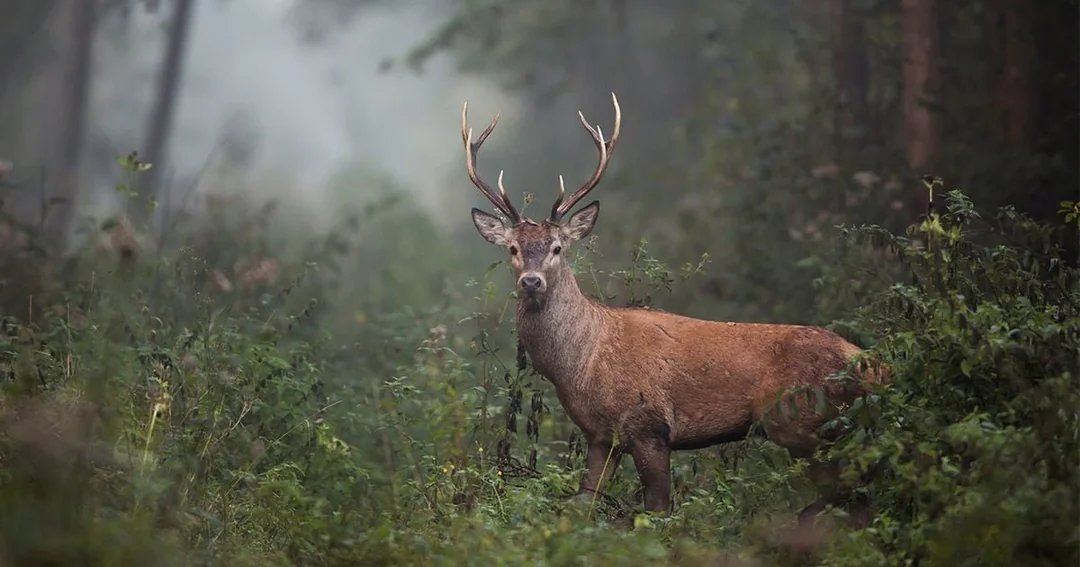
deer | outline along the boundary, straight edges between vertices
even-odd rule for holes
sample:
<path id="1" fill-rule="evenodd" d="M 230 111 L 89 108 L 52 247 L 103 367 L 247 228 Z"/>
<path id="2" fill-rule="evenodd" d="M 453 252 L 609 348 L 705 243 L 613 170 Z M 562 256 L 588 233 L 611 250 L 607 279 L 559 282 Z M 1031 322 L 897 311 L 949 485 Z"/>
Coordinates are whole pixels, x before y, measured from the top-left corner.
<path id="1" fill-rule="evenodd" d="M 471 220 L 484 240 L 507 250 L 515 279 L 517 336 L 536 373 L 553 384 L 560 405 L 581 433 L 586 444 L 586 469 L 578 495 L 596 494 L 611 477 L 624 454 L 630 454 L 642 487 L 645 511 L 665 514 L 671 512 L 671 455 L 673 451 L 695 450 L 745 439 L 754 431 L 787 450 L 791 458 L 808 460 L 811 478 L 819 488 L 835 482 L 838 472 L 835 464 L 813 458 L 824 437 L 817 432 L 832 413 L 817 414 L 813 400 L 798 396 L 794 410 L 780 411 L 778 401 L 795 387 L 819 387 L 835 409 L 850 403 L 863 390 L 838 387 L 829 378 L 847 369 L 864 351 L 829 329 L 812 326 L 702 320 L 650 308 L 609 306 L 581 292 L 567 257 L 568 247 L 591 234 L 599 217 L 599 200 L 594 200 L 570 216 L 566 215 L 599 184 L 607 169 L 621 131 L 621 108 L 613 91 L 614 125 L 610 139 L 605 140 L 599 125 L 592 127 L 580 110 L 577 116 L 598 150 L 598 164 L 590 178 L 567 197 L 563 176 L 559 175 L 559 192 L 547 218 L 538 222 L 521 215 L 507 196 L 500 170 L 496 191 L 477 174 L 477 154 L 498 123 L 498 112 L 475 141 L 467 120 L 468 100 L 462 105 L 461 124 L 468 179 L 507 220 L 477 208 L 471 208 Z M 826 492 L 798 515 L 800 520 L 809 519 L 840 498 Z M 885 373 L 869 369 L 861 378 L 868 383 L 883 381 Z"/>

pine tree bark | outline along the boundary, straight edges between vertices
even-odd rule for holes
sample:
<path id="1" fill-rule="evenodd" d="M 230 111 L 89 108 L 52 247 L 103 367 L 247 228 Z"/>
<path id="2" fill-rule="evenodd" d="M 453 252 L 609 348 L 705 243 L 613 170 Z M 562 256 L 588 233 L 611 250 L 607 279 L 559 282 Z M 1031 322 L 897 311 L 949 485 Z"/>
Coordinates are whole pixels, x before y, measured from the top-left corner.
<path id="1" fill-rule="evenodd" d="M 129 203 L 129 214 L 138 225 L 148 224 L 152 220 L 153 212 L 150 204 L 157 198 L 167 165 L 168 141 L 171 131 L 183 68 L 183 63 L 195 0 L 175 0 L 176 6 L 169 32 L 167 45 L 159 79 L 157 98 L 150 117 L 150 121 L 140 161 L 151 163 L 152 167 L 145 174 L 139 184 L 139 197 Z"/>
<path id="2" fill-rule="evenodd" d="M 10 88 L 17 82 L 20 69 L 25 63 L 28 53 L 33 51 L 33 46 L 42 33 L 56 5 L 56 0 L 10 0 L 4 4 L 3 16 L 0 20 L 0 102 L 4 99 Z"/>
<path id="3" fill-rule="evenodd" d="M 70 28 L 72 36 L 66 59 L 58 154 L 55 173 L 51 178 L 50 204 L 47 208 L 46 229 L 50 239 L 62 250 L 67 239 L 79 190 L 78 184 L 80 156 L 85 136 L 92 69 L 94 34 L 97 24 L 97 0 L 81 0 L 71 5 Z"/>
<path id="4" fill-rule="evenodd" d="M 939 11 L 938 0 L 901 0 L 903 58 L 902 69 L 903 82 L 902 103 L 907 164 L 918 175 L 933 173 L 941 146 L 941 120 L 934 107 L 938 104 L 940 81 L 937 63 L 940 52 Z"/>
<path id="5" fill-rule="evenodd" d="M 995 88 L 995 101 L 1001 121 L 1003 138 L 1011 150 L 1025 154 L 1032 150 L 1035 116 L 1035 87 L 1032 73 L 1035 59 L 1035 47 L 1032 25 L 1032 5 L 1026 0 L 997 0 L 1000 17 L 999 23 L 1003 46 L 1003 63 Z"/>
<path id="6" fill-rule="evenodd" d="M 839 158 L 843 159 L 844 151 L 849 144 L 859 144 L 864 127 L 866 100 L 869 87 L 869 66 L 864 45 L 864 26 L 862 21 L 857 15 L 852 13 L 851 0 L 829 0 L 831 63 L 834 80 L 839 97 L 836 110 L 834 127 Z"/>

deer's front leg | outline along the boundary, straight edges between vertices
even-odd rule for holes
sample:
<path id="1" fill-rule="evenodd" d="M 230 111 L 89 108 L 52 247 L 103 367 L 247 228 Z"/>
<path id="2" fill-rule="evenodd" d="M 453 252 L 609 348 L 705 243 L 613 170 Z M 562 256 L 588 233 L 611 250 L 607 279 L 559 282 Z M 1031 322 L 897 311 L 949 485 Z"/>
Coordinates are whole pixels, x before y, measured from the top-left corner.
<path id="1" fill-rule="evenodd" d="M 582 479 L 579 494 L 592 494 L 610 479 L 617 467 L 622 456 L 622 452 L 613 445 L 613 440 L 607 436 L 588 440 L 586 463 L 587 469 L 586 476 Z"/>

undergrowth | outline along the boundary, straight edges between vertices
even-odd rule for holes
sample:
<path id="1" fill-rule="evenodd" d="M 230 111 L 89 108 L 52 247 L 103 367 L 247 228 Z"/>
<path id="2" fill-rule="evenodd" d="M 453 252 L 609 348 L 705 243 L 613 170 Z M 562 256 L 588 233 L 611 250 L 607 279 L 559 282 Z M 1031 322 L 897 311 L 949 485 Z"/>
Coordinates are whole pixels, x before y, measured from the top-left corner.
<path id="1" fill-rule="evenodd" d="M 545 382 L 518 356 L 513 329 L 513 299 L 497 262 L 479 279 L 451 281 L 436 294 L 417 289 L 396 303 L 383 292 L 341 319 L 341 277 L 358 261 L 372 283 L 377 272 L 401 273 L 392 253 L 358 257 L 350 233 L 378 223 L 382 208 L 347 220 L 342 228 L 310 242 L 292 259 L 275 256 L 270 240 L 273 210 L 261 210 L 242 223 L 198 223 L 154 257 L 122 254 L 128 226 L 106 223 L 92 246 L 58 272 L 65 278 L 24 312 L 4 312 L 0 345 L 0 563 L 15 565 L 443 565 L 542 564 L 817 565 L 1060 565 L 1077 563 L 1079 400 L 1076 377 L 1080 338 L 1076 269 L 1054 245 L 1057 228 L 1036 224 L 1009 209 L 985 218 L 959 193 L 952 192 L 946 209 L 899 237 L 876 227 L 845 228 L 843 261 L 819 262 L 822 305 L 842 292 L 853 271 L 879 274 L 843 325 L 892 369 L 892 383 L 859 399 L 840 419 L 847 433 L 827 450 L 847 463 L 846 479 L 865 479 L 873 513 L 866 527 L 848 528 L 826 516 L 817 531 L 791 529 L 793 513 L 813 499 L 802 465 L 768 442 L 747 441 L 675 456 L 675 512 L 664 517 L 639 514 L 640 489 L 631 466 L 624 465 L 596 500 L 573 499 L 584 464 L 582 443 Z M 649 254 L 643 240 L 626 268 L 605 272 L 593 264 L 598 244 L 595 238 L 576 250 L 575 266 L 583 286 L 610 302 L 651 306 L 702 270 L 707 260 L 674 271 Z M 891 253 L 890 263 L 866 262 L 866 246 Z"/>

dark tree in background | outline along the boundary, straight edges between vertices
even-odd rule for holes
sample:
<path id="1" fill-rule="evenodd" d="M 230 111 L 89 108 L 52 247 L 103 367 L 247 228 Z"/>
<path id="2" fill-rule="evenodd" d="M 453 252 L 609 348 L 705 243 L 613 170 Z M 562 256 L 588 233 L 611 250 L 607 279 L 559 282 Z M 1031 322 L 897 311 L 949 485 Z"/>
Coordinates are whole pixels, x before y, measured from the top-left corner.
<path id="1" fill-rule="evenodd" d="M 929 173 L 935 171 L 940 160 L 941 134 L 940 71 L 937 64 L 941 54 L 938 0 L 901 0 L 903 49 L 903 91 L 902 100 L 907 164 L 916 173 Z"/>
<path id="2" fill-rule="evenodd" d="M 1036 92 L 1033 76 L 1035 57 L 1035 41 L 1033 23 L 1035 12 L 1032 3 L 1021 0 L 997 0 L 988 6 L 989 25 L 996 26 L 994 36 L 998 38 L 1000 67 L 994 90 L 995 102 L 1000 113 L 1003 140 L 1015 151 L 1025 155 L 1030 153 L 1033 147 L 1036 106 Z"/>
<path id="3" fill-rule="evenodd" d="M 168 141 L 183 71 L 183 60 L 190 29 L 194 0 L 172 0 L 164 3 L 148 0 L 82 0 L 60 3 L 47 0 L 11 0 L 0 26 L 0 106 L 19 120 L 9 119 L 13 123 L 48 125 L 32 132 L 6 131 L 0 125 L 0 158 L 18 158 L 22 181 L 20 194 L 5 201 L 16 216 L 32 225 L 45 221 L 43 227 L 54 245 L 63 247 L 80 197 L 79 173 L 83 158 L 83 145 L 87 138 L 89 94 L 93 79 L 94 43 L 100 22 L 115 17 L 123 19 L 135 9 L 158 10 L 161 4 L 174 12 L 168 28 L 154 103 L 146 123 L 145 146 L 140 153 L 144 161 L 162 162 L 147 172 L 140 198 L 132 200 L 128 212 L 138 221 L 147 222 L 152 218 L 149 203 L 157 199 L 167 165 Z M 23 83 L 40 81 L 41 96 L 28 108 L 20 108 Z M 99 168 L 111 168 L 114 164 L 91 164 Z M 47 218 L 42 218 L 43 203 Z"/>
<path id="4" fill-rule="evenodd" d="M 554 564 L 1052 566 L 1078 564 L 1080 271 L 1075 265 L 1080 207 L 1057 210 L 1080 191 L 1078 0 L 288 0 L 6 0 L 0 18 L 0 564 L 212 565 Z M 506 255 L 481 242 L 464 206 L 441 210 L 432 192 L 457 192 L 488 208 L 467 180 L 457 122 L 464 97 L 475 125 L 505 113 L 478 166 L 536 219 L 556 197 L 560 173 L 575 188 L 594 170 L 597 151 L 575 115 L 608 129 L 613 90 L 622 104 L 621 141 L 600 188 L 602 218 L 589 238 L 563 253 L 583 291 L 610 305 L 641 305 L 715 321 L 809 323 L 831 327 L 889 368 L 890 381 L 849 403 L 822 433 L 839 438 L 825 449 L 870 502 L 867 516 L 786 530 L 816 476 L 760 435 L 672 459 L 674 511 L 667 519 L 638 515 L 640 479 L 625 465 L 587 502 L 572 501 L 585 459 L 578 429 L 520 349 Z M 203 171 L 178 171 L 193 190 L 169 199 L 170 164 L 210 152 Z M 788 418 L 799 397 L 828 412 L 825 390 L 796 388 L 777 409 Z M 424 73 L 442 55 L 430 80 L 380 81 L 355 55 L 387 73 Z M 56 205 L 42 235 L 40 205 L 69 199 L 85 203 L 76 228 L 70 206 Z M 945 178 L 935 213 L 926 217 L 926 174 Z M 810 365 L 784 356 L 782 343 L 748 346 L 745 354 Z M 133 150 L 154 168 L 137 176 L 123 156 Z M 133 179 L 140 197 L 114 207 Z M 233 76 L 218 56 L 249 64 Z M 156 218 L 150 202 L 177 204 Z M 178 131 L 174 114 L 182 102 L 187 123 Z M 276 14 L 295 28 L 266 25 Z M 424 25 L 431 36 L 409 46 Z"/>
<path id="5" fill-rule="evenodd" d="M 49 62 L 55 50 L 50 24 L 55 20 L 55 13 L 66 11 L 56 9 L 56 2 L 49 0 L 13 0 L 4 4 L 4 17 L 0 18 L 0 105 L 7 105 L 19 97 L 21 88 L 27 79 Z M 15 160 L 21 157 L 19 152 L 24 149 L 17 140 L 14 123 L 18 121 L 9 119 L 5 125 L 0 127 L 0 159 Z M 22 195 L 2 195 L 2 199 L 6 206 L 20 211 L 30 199 Z M 52 97 L 53 102 L 62 96 L 62 86 L 57 82 L 56 87 L 57 94 Z M 59 103 L 55 108 L 51 108 L 47 116 L 59 115 Z M 72 29 L 69 25 L 63 31 L 63 35 L 69 35 Z M 45 143 L 54 147 L 58 148 L 59 144 Z M 43 133 L 39 137 L 48 136 Z"/>
<path id="6" fill-rule="evenodd" d="M 38 39 L 55 4 L 55 0 L 13 0 L 4 4 L 4 18 L 0 19 L 0 101 L 20 81 L 22 73 L 32 66 L 34 58 L 29 56 L 40 46 Z"/>
<path id="7" fill-rule="evenodd" d="M 49 197 L 51 202 L 47 223 L 48 233 L 57 241 L 57 245 L 62 248 L 71 223 L 75 199 L 79 190 L 78 174 L 81 150 L 86 134 L 87 114 L 93 55 L 94 34 L 97 23 L 97 0 L 83 0 L 63 6 L 69 13 L 71 34 L 70 47 L 65 55 L 65 78 L 61 92 L 64 99 L 61 110 L 60 145 L 56 167 L 50 179 Z"/>
<path id="8" fill-rule="evenodd" d="M 829 0 L 829 27 L 831 43 L 831 58 L 834 80 L 837 93 L 834 134 L 837 138 L 838 159 L 843 160 L 849 146 L 858 147 L 866 136 L 866 107 L 870 78 L 870 70 L 864 43 L 864 22 L 860 15 L 853 12 L 851 0 Z"/>
<path id="9" fill-rule="evenodd" d="M 625 134 L 608 181 L 603 232 L 618 241 L 631 239 L 624 227 L 645 227 L 652 245 L 688 260 L 707 250 L 715 256 L 712 291 L 714 315 L 807 321 L 813 274 L 793 267 L 801 259 L 814 255 L 837 222 L 881 222 L 898 229 L 924 212 L 926 195 L 918 178 L 937 174 L 990 208 L 1007 202 L 1042 219 L 1056 219 L 1058 202 L 1075 197 L 1078 177 L 1076 1 L 1035 3 L 1018 0 L 877 0 L 806 3 L 784 0 L 660 3 L 632 0 L 539 4 L 520 1 L 465 1 L 440 30 L 405 59 L 415 66 L 442 49 L 459 55 L 464 70 L 501 77 L 505 87 L 523 92 L 532 103 L 532 113 L 511 145 L 491 147 L 491 160 L 505 163 L 515 179 L 550 179 L 588 161 L 585 146 L 564 142 L 576 134 L 565 117 L 579 107 L 596 116 L 611 89 L 623 100 Z"/>
<path id="10" fill-rule="evenodd" d="M 168 160 L 168 144 L 183 71 L 183 64 L 195 0 L 174 0 L 174 11 L 169 27 L 168 37 L 160 71 L 155 102 L 149 118 L 144 150 L 141 160 L 153 164 L 136 198 L 129 202 L 129 215 L 138 223 L 150 222 L 152 216 L 151 203 L 159 198 L 163 183 L 167 183 L 166 175 Z"/>
<path id="11" fill-rule="evenodd" d="M 436 53 L 453 53 L 465 73 L 481 74 L 520 96 L 526 106 L 515 120 L 521 129 L 500 131 L 504 142 L 490 148 L 490 162 L 505 165 L 509 190 L 550 199 L 559 173 L 571 178 L 588 175 L 592 150 L 574 122 L 577 109 L 599 123 L 609 111 L 608 92 L 617 91 L 623 104 L 625 134 L 607 181 L 604 232 L 616 258 L 644 232 L 654 250 L 684 261 L 710 251 L 714 259 L 711 285 L 700 307 L 707 315 L 794 321 L 811 320 L 812 272 L 792 267 L 819 252 L 836 222 L 875 221 L 897 229 L 923 212 L 920 175 L 935 173 L 990 207 L 1010 203 L 1043 219 L 1054 218 L 1059 201 L 1073 198 L 1078 184 L 1076 1 L 1033 3 L 1020 0 L 832 0 L 814 3 L 786 0 L 655 2 L 648 0 L 593 0 L 540 3 L 522 0 L 461 0 L 428 7 L 445 20 L 426 41 L 407 50 L 389 70 L 419 69 Z M 142 158 L 156 165 L 139 183 L 145 197 L 129 204 L 130 216 L 149 221 L 148 201 L 159 198 L 168 173 L 168 146 L 194 0 L 160 2 L 172 13 L 153 108 L 147 120 Z M 59 157 L 40 160 L 59 187 L 46 194 L 65 197 L 75 194 L 61 173 L 78 160 L 80 77 L 85 78 L 89 49 L 73 49 L 65 98 L 50 115 L 67 117 L 50 143 Z M 304 39 L 315 40 L 345 29 L 341 24 L 385 3 L 378 0 L 297 0 L 294 11 Z M 22 24 L 5 38 L 11 49 L 0 50 L 0 74 L 33 60 L 9 55 L 32 51 L 33 42 L 17 39 L 50 16 L 45 3 L 20 0 L 12 5 Z M 98 12 L 158 4 L 125 0 L 102 0 Z M 74 18 L 70 38 L 85 37 L 93 19 Z M 56 231 L 68 223 L 58 215 Z"/>

